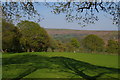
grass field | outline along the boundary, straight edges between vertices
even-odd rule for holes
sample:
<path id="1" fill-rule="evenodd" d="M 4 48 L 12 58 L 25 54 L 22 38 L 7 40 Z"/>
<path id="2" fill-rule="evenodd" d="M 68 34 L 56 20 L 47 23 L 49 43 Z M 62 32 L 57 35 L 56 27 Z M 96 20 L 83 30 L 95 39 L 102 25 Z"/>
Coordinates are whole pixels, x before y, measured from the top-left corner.
<path id="1" fill-rule="evenodd" d="M 2 60 L 3 68 L 3 78 L 20 78 L 18 79 L 27 78 L 83 78 L 87 80 L 91 79 L 92 80 L 96 80 L 102 78 L 109 78 L 118 79 L 118 75 L 120 74 L 120 69 L 118 66 L 118 55 L 99 54 L 83 53 L 69 53 L 51 52 L 33 52 L 29 53 L 23 53 L 7 54 L 3 54 L 3 62 Z"/>

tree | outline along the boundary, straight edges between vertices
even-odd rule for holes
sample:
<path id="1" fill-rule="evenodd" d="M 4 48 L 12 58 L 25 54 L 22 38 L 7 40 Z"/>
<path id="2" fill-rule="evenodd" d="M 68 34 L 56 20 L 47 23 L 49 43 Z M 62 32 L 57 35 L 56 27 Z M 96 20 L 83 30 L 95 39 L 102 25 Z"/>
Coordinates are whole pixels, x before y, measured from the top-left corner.
<path id="1" fill-rule="evenodd" d="M 95 14 L 95 12 L 102 12 L 102 11 L 107 13 L 113 16 L 113 18 L 114 24 L 118 24 L 119 22 L 119 17 L 120 13 L 119 12 L 120 8 L 119 3 L 120 5 L 120 2 L 102 2 L 104 1 L 98 2 L 100 1 L 95 0 L 95 2 L 90 1 L 86 2 L 74 2 L 70 0 L 71 1 L 65 2 L 48 3 L 45 4 L 45 5 L 52 8 L 53 10 L 52 12 L 55 14 L 65 13 L 66 15 L 66 19 L 69 23 L 70 22 L 77 20 L 79 24 L 83 25 L 84 27 L 86 24 L 93 23 L 96 21 L 98 21 L 98 17 Z M 34 16 L 36 20 L 37 18 L 39 22 L 41 20 L 40 13 L 39 14 L 35 8 L 35 5 L 37 5 L 38 7 L 39 3 L 37 2 L 31 2 L 27 1 L 29 2 L 4 2 L 2 6 L 3 17 L 8 20 L 12 19 L 16 19 L 20 20 L 21 17 L 26 17 L 28 19 L 33 19 Z M 25 14 L 25 16 L 23 15 L 21 14 Z"/>
<path id="2" fill-rule="evenodd" d="M 21 18 L 25 17 L 26 20 L 33 19 L 33 18 L 38 20 L 39 22 L 42 18 L 41 19 L 40 15 L 35 8 L 35 4 L 37 3 L 29 2 L 30 1 L 26 2 L 22 2 L 21 0 L 18 1 L 20 2 L 3 2 L 2 5 L 2 10 L 3 14 L 2 14 L 4 19 L 6 19 L 6 20 L 11 22 L 11 21 L 15 20 L 16 21 L 21 21 Z"/>
<path id="3" fill-rule="evenodd" d="M 66 47 L 64 43 L 59 40 L 55 41 L 57 42 L 57 51 L 62 52 L 64 52 L 66 49 Z"/>
<path id="4" fill-rule="evenodd" d="M 70 42 L 71 44 L 74 48 L 73 47 L 74 51 L 74 52 L 79 51 L 80 44 L 78 40 L 76 38 L 72 38 Z"/>
<path id="5" fill-rule="evenodd" d="M 88 24 L 94 24 L 96 20 L 97 22 L 99 19 L 97 15 L 94 13 L 104 12 L 109 14 L 112 15 L 113 23 L 114 24 L 118 24 L 120 19 L 119 20 L 120 14 L 119 12 L 120 8 L 119 4 L 120 6 L 120 2 L 102 2 L 104 1 L 99 2 L 98 0 L 95 0 L 95 2 L 89 1 L 81 2 L 83 1 L 79 2 L 74 2 L 74 1 L 72 2 L 71 0 L 67 2 L 59 2 L 51 4 L 52 3 L 47 3 L 45 4 L 53 9 L 52 11 L 54 14 L 58 14 L 63 13 L 66 15 L 66 19 L 69 23 L 70 22 L 78 21 L 78 25 L 79 24 L 84 27 L 85 26 Z"/>
<path id="6" fill-rule="evenodd" d="M 79 48 L 80 47 L 80 43 L 79 42 L 76 38 L 72 38 L 71 40 L 71 44 L 76 48 Z"/>
<path id="7" fill-rule="evenodd" d="M 66 42 L 66 51 L 69 52 L 74 52 L 75 48 L 69 41 L 67 44 Z"/>
<path id="8" fill-rule="evenodd" d="M 57 41 L 52 38 L 50 38 L 50 47 L 53 53 L 55 50 L 56 48 L 57 50 Z"/>
<path id="9" fill-rule="evenodd" d="M 8 52 L 21 52 L 21 47 L 20 42 L 21 34 L 18 28 L 12 24 L 7 22 L 4 20 L 2 22 L 2 47 L 3 51 Z"/>
<path id="10" fill-rule="evenodd" d="M 104 50 L 104 43 L 103 39 L 102 39 L 96 35 L 91 34 L 91 35 L 86 36 L 83 40 L 82 43 L 84 48 L 89 51 L 93 52 L 98 51 L 99 52 Z"/>
<path id="11" fill-rule="evenodd" d="M 118 41 L 112 40 L 108 40 L 107 48 L 107 52 L 110 53 L 118 53 L 119 47 Z"/>
<path id="12" fill-rule="evenodd" d="M 20 29 L 22 34 L 21 43 L 23 46 L 23 47 L 27 52 L 32 51 L 47 51 L 47 49 L 50 45 L 49 36 L 45 30 L 41 27 L 40 28 L 39 24 L 33 22 L 27 21 L 21 21 L 18 25 Z"/>

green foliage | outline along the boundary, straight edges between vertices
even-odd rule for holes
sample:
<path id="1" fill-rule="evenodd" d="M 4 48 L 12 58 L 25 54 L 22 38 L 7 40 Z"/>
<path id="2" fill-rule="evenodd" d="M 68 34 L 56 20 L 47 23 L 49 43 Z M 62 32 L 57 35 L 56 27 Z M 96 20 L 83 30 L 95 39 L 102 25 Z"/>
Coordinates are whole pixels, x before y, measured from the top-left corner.
<path id="1" fill-rule="evenodd" d="M 53 53 L 57 48 L 57 41 L 52 38 L 50 38 L 50 48 Z"/>
<path id="2" fill-rule="evenodd" d="M 25 50 L 29 52 L 30 51 L 47 51 L 47 47 L 48 48 L 50 44 L 49 37 L 47 33 L 44 29 L 39 26 L 39 24 L 33 22 L 27 21 L 21 21 L 21 23 L 18 23 L 18 25 L 20 29 L 22 34 L 21 43 L 23 46 Z"/>
<path id="3" fill-rule="evenodd" d="M 59 40 L 57 40 L 57 51 L 61 52 L 65 52 L 66 48 L 65 44 Z"/>
<path id="4" fill-rule="evenodd" d="M 112 18 L 114 22 L 114 24 L 118 24 L 119 18 L 119 14 L 116 14 L 119 10 L 119 4 L 115 2 L 109 2 L 111 3 L 100 1 L 102 2 L 76 2 L 72 3 L 71 1 L 69 2 L 64 3 L 62 2 L 56 2 L 53 4 L 48 3 L 50 2 L 44 4 L 47 5 L 45 6 L 52 8 L 52 12 L 55 14 L 65 13 L 66 16 L 65 17 L 68 22 L 72 22 L 77 21 L 78 23 L 79 24 L 83 26 L 84 27 L 85 25 L 90 23 L 91 24 L 96 23 L 94 22 L 99 20 L 97 16 L 94 11 L 98 12 L 101 11 L 106 12 L 114 17 L 112 17 Z M 41 17 L 35 6 L 35 5 L 40 6 L 38 2 L 37 3 L 31 2 L 27 2 L 27 1 L 25 2 L 3 2 L 2 4 L 2 8 L 3 18 L 7 20 L 20 20 L 24 18 L 25 19 L 30 19 L 28 20 L 35 18 L 33 19 L 37 19 L 37 21 L 40 21 L 41 19 Z M 81 15 L 77 14 L 80 13 L 79 12 L 83 14 Z M 118 8 L 116 8 L 117 6 Z M 87 12 L 86 10 L 87 8 Z"/>
<path id="5" fill-rule="evenodd" d="M 108 40 L 107 48 L 107 52 L 112 53 L 118 53 L 119 47 L 118 41 L 112 40 Z"/>
<path id="6" fill-rule="evenodd" d="M 71 38 L 71 39 L 68 43 L 68 41 L 65 43 L 64 44 L 65 48 L 66 46 L 65 51 L 68 52 L 75 52 L 79 50 L 80 45 L 79 41 L 75 38 Z"/>
<path id="7" fill-rule="evenodd" d="M 70 42 L 68 43 L 66 43 L 66 51 L 69 52 L 74 52 L 75 48 Z"/>
<path id="8" fill-rule="evenodd" d="M 2 47 L 3 51 L 10 52 L 20 52 L 21 51 L 21 47 L 20 42 L 21 34 L 18 28 L 12 24 L 7 22 L 4 20 L 2 22 Z"/>
<path id="9" fill-rule="evenodd" d="M 82 44 L 83 42 L 83 47 L 89 51 L 93 52 L 98 51 L 99 52 L 104 50 L 104 43 L 103 39 L 102 39 L 99 37 L 95 35 L 91 35 L 93 34 L 87 36 L 83 39 Z"/>
<path id="10" fill-rule="evenodd" d="M 76 48 L 79 48 L 80 47 L 80 43 L 79 42 L 76 38 L 72 38 L 71 40 L 71 44 Z"/>

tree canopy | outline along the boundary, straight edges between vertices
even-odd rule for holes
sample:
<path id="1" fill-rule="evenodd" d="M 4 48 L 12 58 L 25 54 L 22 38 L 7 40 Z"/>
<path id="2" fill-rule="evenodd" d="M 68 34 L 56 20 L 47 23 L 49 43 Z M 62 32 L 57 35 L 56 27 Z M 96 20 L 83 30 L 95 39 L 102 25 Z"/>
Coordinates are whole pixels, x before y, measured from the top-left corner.
<path id="1" fill-rule="evenodd" d="M 98 21 L 99 19 L 97 15 L 94 13 L 104 12 L 109 14 L 113 16 L 113 22 L 114 24 L 118 24 L 119 20 L 119 17 L 120 13 L 118 12 L 120 9 L 119 2 L 102 2 L 102 1 L 100 2 L 96 0 L 95 2 L 88 2 L 90 1 L 86 2 L 60 2 L 52 4 L 51 3 L 47 3 L 46 5 L 51 7 L 52 9 L 53 7 L 53 11 L 51 11 L 55 14 L 59 14 L 62 13 L 66 14 L 66 20 L 69 22 L 78 21 L 78 24 L 81 24 L 83 27 L 88 24 L 95 23 L 95 21 Z"/>
<path id="2" fill-rule="evenodd" d="M 2 47 L 3 51 L 10 52 L 20 52 L 21 48 L 20 42 L 19 39 L 21 38 L 21 34 L 18 28 L 12 24 L 11 23 L 7 23 L 4 19 L 2 22 Z"/>
<path id="3" fill-rule="evenodd" d="M 107 48 L 107 52 L 110 53 L 118 53 L 119 47 L 119 45 L 117 41 L 113 40 L 108 40 Z"/>
<path id="4" fill-rule="evenodd" d="M 93 52 L 98 51 L 99 52 L 104 50 L 104 43 L 103 39 L 99 37 L 96 35 L 91 34 L 91 35 L 86 36 L 83 40 L 83 44 L 84 48 L 88 50 L 89 51 Z"/>
<path id="5" fill-rule="evenodd" d="M 75 48 L 79 48 L 80 47 L 80 43 L 79 42 L 76 38 L 72 38 L 71 41 L 71 46 L 72 44 Z"/>
<path id="6" fill-rule="evenodd" d="M 42 51 L 47 51 L 47 49 L 49 46 L 50 45 L 49 36 L 45 30 L 43 29 L 45 28 L 40 27 L 39 24 L 33 22 L 27 21 L 20 21 L 22 22 L 18 23 L 18 25 L 22 34 L 21 42 L 23 45 L 23 47 L 29 51 L 31 50 Z"/>
<path id="7" fill-rule="evenodd" d="M 120 15 L 119 11 L 120 9 L 120 5 L 119 7 L 120 2 L 104 2 L 102 1 L 100 2 L 96 0 L 96 2 L 73 2 L 69 1 L 67 2 L 55 2 L 51 3 L 47 2 L 46 1 L 45 6 L 52 8 L 52 12 L 55 14 L 59 14 L 62 13 L 66 14 L 66 20 L 69 22 L 78 21 L 78 24 L 81 24 L 83 26 L 88 25 L 86 24 L 92 23 L 92 24 L 99 20 L 98 16 L 94 14 L 97 12 L 97 13 L 101 12 L 105 12 L 113 16 L 113 18 L 112 16 L 113 22 L 114 24 L 118 24 L 119 20 L 119 15 Z M 26 19 L 33 19 L 34 16 L 39 22 L 41 19 L 40 13 L 36 10 L 35 5 L 41 6 L 39 4 L 39 2 L 4 2 L 2 6 L 3 8 L 2 7 L 3 17 L 7 20 L 16 19 L 20 20 L 21 17 L 26 17 Z"/>

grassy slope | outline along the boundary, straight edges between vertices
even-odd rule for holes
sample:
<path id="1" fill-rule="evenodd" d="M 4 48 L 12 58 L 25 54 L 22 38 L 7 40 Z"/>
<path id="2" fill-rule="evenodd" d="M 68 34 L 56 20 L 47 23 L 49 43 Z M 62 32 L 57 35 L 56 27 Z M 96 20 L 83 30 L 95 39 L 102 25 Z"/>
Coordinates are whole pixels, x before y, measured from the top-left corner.
<path id="1" fill-rule="evenodd" d="M 96 75 L 100 77 L 104 77 L 105 78 L 109 76 L 112 77 L 117 77 L 117 69 L 114 68 L 118 68 L 118 64 L 117 62 L 118 56 L 112 55 L 94 54 L 75 53 L 57 53 L 47 52 L 49 53 L 43 52 L 35 52 L 33 53 L 24 53 L 8 54 L 4 54 L 3 57 L 3 78 L 47 78 L 45 77 L 50 78 L 72 78 L 70 77 L 76 78 L 74 77 L 78 78 L 82 77 L 84 78 L 88 77 L 92 78 L 96 78 Z M 112 68 L 107 68 L 110 67 Z M 94 77 L 91 77 L 92 76 Z"/>
<path id="2" fill-rule="evenodd" d="M 59 56 L 71 58 L 73 59 L 82 61 L 90 63 L 95 65 L 109 67 L 118 68 L 118 56 L 114 55 L 105 54 L 107 55 L 103 54 L 98 54 L 84 53 L 62 53 L 58 52 L 56 53 L 50 52 L 46 53 L 45 51 L 45 53 L 43 52 L 39 54 L 41 55 L 51 57 L 55 56 Z"/>
<path id="3" fill-rule="evenodd" d="M 67 53 L 63 52 L 65 53 L 61 52 L 63 53 L 59 52 L 35 52 L 30 54 L 35 54 L 44 56 L 51 57 L 59 56 L 71 58 L 73 59 L 82 61 L 90 63 L 94 65 L 103 66 L 107 67 L 118 68 L 119 67 L 118 64 L 118 56 L 116 55 L 102 54 L 98 54 L 84 53 Z M 4 53 L 3 58 L 6 58 L 9 57 L 7 58 L 12 57 L 18 55 L 22 55 L 29 54 L 31 53 L 18 53 L 14 54 L 5 54 Z"/>

